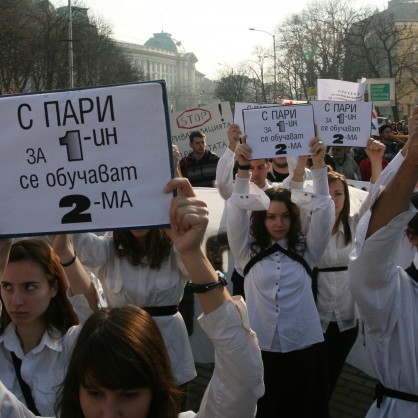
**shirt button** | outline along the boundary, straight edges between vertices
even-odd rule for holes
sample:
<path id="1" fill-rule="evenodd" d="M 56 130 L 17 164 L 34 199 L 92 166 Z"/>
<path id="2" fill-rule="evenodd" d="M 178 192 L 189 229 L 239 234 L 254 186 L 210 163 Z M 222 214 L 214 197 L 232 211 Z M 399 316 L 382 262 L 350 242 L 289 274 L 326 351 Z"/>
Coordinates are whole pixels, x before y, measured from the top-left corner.
<path id="1" fill-rule="evenodd" d="M 279 287 L 278 291 L 280 292 L 281 290 Z"/>

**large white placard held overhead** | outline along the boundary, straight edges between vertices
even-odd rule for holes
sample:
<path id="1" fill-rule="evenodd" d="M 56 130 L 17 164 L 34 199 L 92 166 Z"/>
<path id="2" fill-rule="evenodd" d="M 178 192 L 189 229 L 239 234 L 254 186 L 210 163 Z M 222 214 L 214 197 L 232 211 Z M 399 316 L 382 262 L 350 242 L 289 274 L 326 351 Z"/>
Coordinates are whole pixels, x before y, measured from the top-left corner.
<path id="1" fill-rule="evenodd" d="M 6 96 L 0 98 L 1 139 L 0 144 L 0 236 L 39 235 L 56 232 L 107 230 L 111 229 L 165 226 L 169 224 L 169 207 L 172 195 L 163 194 L 163 188 L 172 176 L 172 153 L 165 81 L 139 83 L 37 94 Z"/>
<path id="2" fill-rule="evenodd" d="M 319 137 L 323 140 L 326 145 L 331 146 L 365 147 L 370 136 L 371 132 L 372 110 L 372 103 L 368 102 L 350 101 L 336 101 L 320 100 L 309 102 L 313 105 L 314 111 L 314 117 L 318 132 Z"/>
<path id="3" fill-rule="evenodd" d="M 247 144 L 251 147 L 253 159 L 270 158 L 281 157 L 289 155 L 295 156 L 309 154 L 309 143 L 315 136 L 313 110 L 312 105 L 296 105 L 294 106 L 286 106 L 246 109 L 243 110 L 243 116 L 244 130 L 247 136 Z"/>

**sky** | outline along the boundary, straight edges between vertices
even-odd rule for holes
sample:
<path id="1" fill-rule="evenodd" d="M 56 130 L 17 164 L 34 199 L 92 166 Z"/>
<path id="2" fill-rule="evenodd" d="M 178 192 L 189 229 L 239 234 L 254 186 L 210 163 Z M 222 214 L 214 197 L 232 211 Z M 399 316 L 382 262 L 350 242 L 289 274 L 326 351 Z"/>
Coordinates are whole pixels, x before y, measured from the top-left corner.
<path id="1" fill-rule="evenodd" d="M 81 4 L 89 8 L 89 13 L 101 17 L 112 29 L 115 39 L 122 41 L 143 44 L 156 33 L 164 31 L 170 33 L 174 39 L 182 43 L 186 51 L 194 53 L 198 60 L 196 69 L 211 79 L 216 79 L 225 68 L 235 68 L 239 62 L 255 59 L 253 53 L 256 47 L 273 48 L 273 37 L 267 33 L 249 30 L 250 27 L 268 32 L 272 34 L 284 18 L 294 13 L 300 12 L 307 4 L 309 0 L 267 0 L 261 1 L 245 0 L 153 0 L 71 0 L 72 5 Z M 380 10 L 387 7 L 388 0 L 352 0 L 352 4 L 377 6 Z M 67 5 L 67 0 L 52 1 L 54 6 Z"/>

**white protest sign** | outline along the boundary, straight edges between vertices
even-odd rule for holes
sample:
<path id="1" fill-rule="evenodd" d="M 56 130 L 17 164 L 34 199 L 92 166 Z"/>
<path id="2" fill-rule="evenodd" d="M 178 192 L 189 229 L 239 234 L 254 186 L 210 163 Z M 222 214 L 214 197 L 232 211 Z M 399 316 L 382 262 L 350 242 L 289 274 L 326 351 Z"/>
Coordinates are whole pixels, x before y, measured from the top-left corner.
<path id="1" fill-rule="evenodd" d="M 180 155 L 180 159 L 192 152 L 189 143 L 189 137 L 191 132 L 196 131 L 202 131 L 206 136 L 206 145 L 208 150 L 221 156 L 228 145 L 227 130 L 233 121 L 231 108 L 229 102 L 223 102 L 221 103 L 194 108 L 179 112 L 170 113 L 171 139 L 173 144 L 179 146 Z"/>
<path id="2" fill-rule="evenodd" d="M 234 124 L 236 124 L 240 126 L 242 132 L 244 133 L 243 111 L 245 109 L 265 108 L 268 107 L 276 107 L 280 105 L 282 103 L 272 104 L 261 104 L 236 102 L 235 104 L 234 111 Z"/>
<path id="3" fill-rule="evenodd" d="M 360 83 L 343 81 L 339 80 L 325 79 L 317 79 L 317 100 L 328 100 L 351 101 L 364 101 L 364 96 L 366 84 L 365 83 L 366 79 L 363 78 Z"/>
<path id="4" fill-rule="evenodd" d="M 165 82 L 151 82 L 115 86 L 37 94 L 6 96 L 0 97 L 0 117 L 2 129 L 0 147 L 0 191 L 2 198 L 0 206 L 0 236 L 36 235 L 57 232 L 162 226 L 169 224 L 169 207 L 172 195 L 163 193 L 163 187 L 171 177 L 172 165 Z"/>
<path id="5" fill-rule="evenodd" d="M 294 106 L 286 106 L 243 110 L 244 129 L 247 136 L 247 142 L 252 150 L 252 159 L 269 158 L 274 158 L 279 156 L 294 155 L 305 155 L 309 154 L 309 143 L 315 136 L 314 126 L 313 109 L 311 105 L 298 105 Z"/>
<path id="6" fill-rule="evenodd" d="M 371 127 L 372 103 L 366 102 L 344 101 L 329 101 L 324 100 L 320 101 L 311 101 L 314 111 L 314 117 L 319 137 L 323 140 L 326 145 L 331 146 L 365 147 L 370 136 Z"/>

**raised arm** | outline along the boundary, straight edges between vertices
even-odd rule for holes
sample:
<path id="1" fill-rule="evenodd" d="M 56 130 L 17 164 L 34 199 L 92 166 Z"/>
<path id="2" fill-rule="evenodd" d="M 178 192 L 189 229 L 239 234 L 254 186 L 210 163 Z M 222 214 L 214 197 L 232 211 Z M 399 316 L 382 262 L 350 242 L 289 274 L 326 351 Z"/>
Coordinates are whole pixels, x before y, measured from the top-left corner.
<path id="1" fill-rule="evenodd" d="M 418 181 L 418 106 L 415 106 L 414 110 L 409 122 L 410 132 L 408 151 L 403 162 L 389 184 L 381 194 L 372 208 L 372 213 L 367 231 L 366 238 L 370 236 L 388 223 L 395 217 L 408 209 L 410 202 L 411 195 Z"/>
<path id="2" fill-rule="evenodd" d="M 70 286 L 71 291 L 73 295 L 81 294 L 84 295 L 88 302 L 90 308 L 94 311 L 98 311 L 98 303 L 97 294 L 92 281 L 78 258 L 71 242 L 70 236 L 66 234 L 60 235 L 50 235 L 51 244 L 54 250 L 60 259 L 61 265 L 62 265 Z"/>
<path id="3" fill-rule="evenodd" d="M 226 201 L 231 196 L 233 189 L 233 178 L 234 156 L 235 151 L 236 147 L 239 143 L 241 131 L 238 125 L 234 124 L 229 126 L 227 133 L 228 137 L 228 146 L 224 153 L 220 158 L 217 165 L 216 174 L 216 185 L 222 198 Z"/>
<path id="4" fill-rule="evenodd" d="M 386 147 L 384 144 L 379 141 L 370 138 L 367 143 L 365 150 L 366 154 L 370 158 L 371 166 L 371 175 L 370 182 L 374 184 L 380 175 L 382 171 L 382 160 Z"/>
<path id="5" fill-rule="evenodd" d="M 170 193 L 177 189 L 177 196 L 173 198 L 170 210 L 170 216 L 171 230 L 169 234 L 186 269 L 193 284 L 200 285 L 219 282 L 219 277 L 201 248 L 201 244 L 208 222 L 208 212 L 206 203 L 202 201 L 196 196 L 190 183 L 186 178 L 175 178 L 170 181 L 163 191 Z M 197 293 L 204 313 L 208 314 L 231 298 L 225 286 L 221 286 L 204 293 Z"/>

